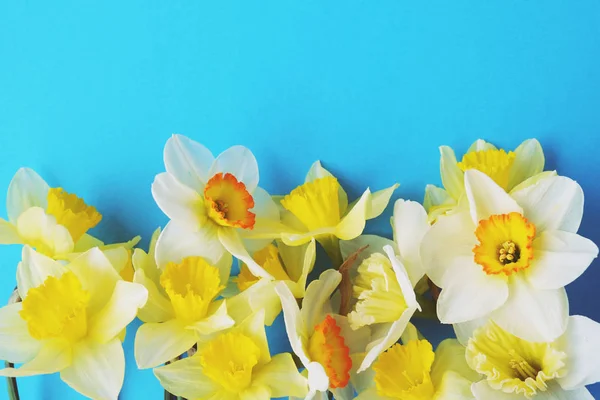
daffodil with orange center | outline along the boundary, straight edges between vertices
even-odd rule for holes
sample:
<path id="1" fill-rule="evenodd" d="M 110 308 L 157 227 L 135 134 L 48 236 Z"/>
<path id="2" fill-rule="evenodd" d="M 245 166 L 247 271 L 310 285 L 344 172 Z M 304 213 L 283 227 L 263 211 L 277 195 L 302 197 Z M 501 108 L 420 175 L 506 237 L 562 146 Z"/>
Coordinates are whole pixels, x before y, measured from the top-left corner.
<path id="1" fill-rule="evenodd" d="M 508 192 L 528 186 L 534 183 L 539 179 L 556 174 L 552 171 L 543 172 L 545 161 L 544 153 L 539 142 L 533 138 L 523 142 L 513 151 L 499 149 L 484 140 L 480 139 L 474 142 L 459 162 L 452 148 L 445 146 L 440 147 L 441 158 L 440 169 L 443 189 L 432 185 L 427 185 L 424 205 L 429 214 L 431 220 L 435 220 L 437 216 L 450 212 L 456 208 L 461 197 L 465 195 L 464 172 L 473 169 L 483 172 L 491 178 L 495 183 Z"/>
<path id="2" fill-rule="evenodd" d="M 346 317 L 332 313 L 330 301 L 330 297 L 341 281 L 341 274 L 334 270 L 327 270 L 321 274 L 320 278 L 310 283 L 300 309 L 293 295 L 283 281 L 276 284 L 276 290 L 281 300 L 288 337 L 293 350 L 306 369 L 308 375 L 309 393 L 305 399 L 309 400 L 314 398 L 326 399 L 328 391 L 332 391 L 336 399 L 344 400 L 353 398 L 353 388 L 350 383 L 350 373 L 357 368 L 352 362 L 351 355 L 364 351 L 369 335 L 368 327 L 356 331 L 352 330 Z"/>
<path id="3" fill-rule="evenodd" d="M 0 218 L 0 244 L 25 244 L 33 248 L 38 252 L 54 259 L 74 259 L 80 254 L 94 247 L 98 247 L 102 249 L 120 247 L 132 248 L 139 240 L 139 236 L 127 243 L 105 246 L 104 243 L 88 234 L 87 231 L 98 225 L 103 217 L 95 208 L 85 203 L 83 199 L 74 194 L 66 192 L 63 188 L 50 188 L 46 182 L 34 171 L 28 168 L 22 168 L 17 171 L 9 186 L 7 197 L 7 207 L 8 221 Z"/>
<path id="4" fill-rule="evenodd" d="M 598 254 L 598 247 L 591 241 L 577 234 L 583 212 L 583 192 L 576 182 L 566 177 L 551 176 L 509 194 L 486 174 L 472 168 L 464 173 L 466 195 L 462 204 L 453 214 L 440 216 L 424 237 L 420 253 L 426 273 L 435 284 L 442 289 L 437 305 L 438 316 L 442 322 L 455 324 L 464 323 L 480 318 L 490 318 L 503 329 L 520 338 L 531 341 L 552 341 L 564 333 L 568 318 L 568 303 L 564 287 L 582 274 Z"/>
<path id="5" fill-rule="evenodd" d="M 152 186 L 152 194 L 157 204 L 170 220 L 158 239 L 166 244 L 158 248 L 156 255 L 158 265 L 162 267 L 171 261 L 198 254 L 199 249 L 203 249 L 203 257 L 213 263 L 217 263 L 233 255 L 245 263 L 255 276 L 273 279 L 271 275 L 255 262 L 248 252 L 246 241 L 252 241 L 253 248 L 263 247 L 282 234 L 279 219 L 279 209 L 267 192 L 258 186 L 259 175 L 257 162 L 251 151 L 242 146 L 234 146 L 215 157 L 206 147 L 182 135 L 174 135 L 165 143 L 164 160 L 166 171 L 157 175 Z"/>

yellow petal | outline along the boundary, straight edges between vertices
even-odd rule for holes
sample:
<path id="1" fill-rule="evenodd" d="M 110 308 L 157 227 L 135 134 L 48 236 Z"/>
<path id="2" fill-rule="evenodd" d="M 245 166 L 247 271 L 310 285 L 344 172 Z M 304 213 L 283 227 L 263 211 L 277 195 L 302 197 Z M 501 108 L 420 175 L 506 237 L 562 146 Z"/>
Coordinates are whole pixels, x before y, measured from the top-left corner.
<path id="1" fill-rule="evenodd" d="M 235 395 L 231 394 L 228 398 L 224 390 L 204 374 L 200 362 L 200 358 L 197 354 L 196 356 L 185 358 L 165 366 L 154 369 L 154 373 L 164 388 L 171 393 L 189 399 L 220 399 L 231 400 L 235 399 Z"/>
<path id="2" fill-rule="evenodd" d="M 32 207 L 38 207 L 45 210 L 47 205 L 47 196 L 49 189 L 48 184 L 33 170 L 29 168 L 20 168 L 14 176 L 9 185 L 6 202 L 8 218 L 10 222 L 15 223 L 20 215 L 28 209 Z"/>
<path id="3" fill-rule="evenodd" d="M 394 184 L 388 188 L 378 191 L 374 192 L 371 196 L 371 201 L 370 205 L 367 210 L 366 219 L 372 219 L 377 217 L 383 213 L 389 202 L 394 192 L 399 186 L 399 184 Z"/>
<path id="4" fill-rule="evenodd" d="M 207 317 L 186 327 L 192 329 L 196 332 L 198 336 L 207 336 L 219 331 L 224 330 L 233 326 L 235 322 L 228 314 L 226 301 L 222 300 L 220 302 L 216 302 L 212 304 Z"/>
<path id="5" fill-rule="evenodd" d="M 72 361 L 72 354 L 70 344 L 62 339 L 44 341 L 38 354 L 30 361 L 17 368 L 7 368 L 0 370 L 0 376 L 15 377 L 21 377 L 54 373 L 62 370 L 70 365 Z"/>
<path id="6" fill-rule="evenodd" d="M 171 360 L 177 357 L 191 348 L 197 340 L 195 333 L 191 330 L 185 328 L 184 324 L 179 321 L 174 319 L 163 323 L 146 323 L 139 328 L 136 335 L 134 347 L 134 352 L 137 365 L 141 369 L 154 367 Z"/>
<path id="7" fill-rule="evenodd" d="M 174 318 L 174 311 L 170 301 L 164 292 L 158 289 L 161 286 L 157 286 L 155 282 L 147 278 L 144 270 L 137 270 L 134 275 L 134 282 L 141 284 L 148 290 L 148 300 L 144 307 L 138 311 L 138 315 L 139 319 L 145 322 L 162 322 Z"/>
<path id="8" fill-rule="evenodd" d="M 33 207 L 28 209 L 20 215 L 16 222 L 17 230 L 24 243 L 28 244 L 33 247 L 39 252 L 54 258 L 62 258 L 72 251 L 74 247 L 74 243 L 68 230 L 57 223 L 55 218 L 46 214 L 42 208 L 37 207 Z"/>
<path id="9" fill-rule="evenodd" d="M 343 240 L 350 240 L 355 238 L 363 232 L 365 226 L 368 207 L 371 200 L 371 193 L 369 189 L 367 189 L 358 201 L 343 218 L 336 227 L 335 232 L 335 236 Z"/>
<path id="10" fill-rule="evenodd" d="M 274 356 L 269 363 L 261 367 L 253 375 L 253 381 L 258 384 L 266 386 L 270 388 L 272 397 L 285 397 L 289 396 L 302 397 L 306 395 L 308 391 L 307 380 L 299 372 L 290 354 L 288 353 L 282 353 Z"/>

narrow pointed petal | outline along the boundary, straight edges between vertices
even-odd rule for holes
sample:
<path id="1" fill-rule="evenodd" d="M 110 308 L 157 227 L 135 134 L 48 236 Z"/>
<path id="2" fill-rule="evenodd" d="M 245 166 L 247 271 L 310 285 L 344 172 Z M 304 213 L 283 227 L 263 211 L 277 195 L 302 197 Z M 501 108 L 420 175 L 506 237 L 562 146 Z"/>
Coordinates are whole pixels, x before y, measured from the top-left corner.
<path id="1" fill-rule="evenodd" d="M 320 275 L 319 279 L 310 283 L 307 289 L 300 314 L 303 321 L 304 321 L 309 332 L 324 318 L 324 312 L 325 304 L 329 302 L 330 297 L 341 282 L 341 274 L 337 271 L 332 269 L 328 269 Z"/>
<path id="2" fill-rule="evenodd" d="M 454 151 L 449 146 L 442 146 L 439 148 L 441 156 L 440 163 L 441 180 L 444 187 L 451 197 L 457 200 L 462 196 L 464 192 L 463 171 L 459 168 Z"/>
<path id="3" fill-rule="evenodd" d="M 291 347 L 294 352 L 300 359 L 304 366 L 309 365 L 309 360 L 305 352 L 303 343 L 302 342 L 302 337 L 306 337 L 309 333 L 305 326 L 300 314 L 300 310 L 297 302 L 290 290 L 283 282 L 276 282 L 275 289 L 280 298 L 284 314 L 284 318 L 286 330 Z"/>
<path id="4" fill-rule="evenodd" d="M 350 240 L 359 236 L 363 231 L 365 227 L 369 206 L 372 196 L 370 191 L 368 188 L 348 213 L 342 219 L 335 229 L 335 236 L 343 240 Z"/>
<path id="5" fill-rule="evenodd" d="M 223 228 L 218 230 L 218 234 L 219 240 L 225 249 L 237 258 L 246 264 L 253 275 L 259 277 L 270 279 L 274 279 L 264 268 L 257 264 L 255 260 L 249 254 L 237 232 L 231 228 Z"/>
<path id="6" fill-rule="evenodd" d="M 386 208 L 394 192 L 399 186 L 399 184 L 395 184 L 387 188 L 373 193 L 372 192 L 370 206 L 368 207 L 366 217 L 367 220 L 375 218 L 382 214 Z"/>
<path id="7" fill-rule="evenodd" d="M 487 175 L 475 169 L 465 171 L 465 186 L 467 197 L 469 201 L 471 215 L 474 223 L 478 224 L 480 220 L 489 218 L 491 215 L 506 214 L 513 212 L 523 213 L 523 210 L 519 204 Z"/>

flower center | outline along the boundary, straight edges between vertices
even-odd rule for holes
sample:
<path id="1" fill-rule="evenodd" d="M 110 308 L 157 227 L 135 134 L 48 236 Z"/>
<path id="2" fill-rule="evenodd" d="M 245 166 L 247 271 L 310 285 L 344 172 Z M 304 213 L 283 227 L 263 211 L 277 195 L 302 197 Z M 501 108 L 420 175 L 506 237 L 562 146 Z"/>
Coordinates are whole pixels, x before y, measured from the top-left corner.
<path id="1" fill-rule="evenodd" d="M 258 251 L 253 254 L 253 259 L 277 280 L 290 280 L 290 278 L 286 272 L 277 247 L 270 243 L 268 246 Z M 234 279 L 240 291 L 243 291 L 250 287 L 259 281 L 260 279 L 252 274 L 246 264 L 242 262 L 239 275 Z"/>
<path id="2" fill-rule="evenodd" d="M 348 316 L 351 327 L 357 329 L 363 326 L 378 323 L 392 322 L 397 320 L 407 308 L 405 300 L 390 261 L 384 254 L 375 253 L 363 261 L 357 270 L 358 274 L 355 280 L 353 288 L 353 296 L 358 300 L 353 310 Z"/>
<path id="3" fill-rule="evenodd" d="M 507 393 L 519 394 L 529 398 L 540 392 L 547 391 L 547 382 L 561 377 L 566 373 L 565 366 L 566 354 L 556 349 L 552 343 L 536 343 L 523 340 L 505 331 L 492 322 L 475 331 L 467 346 L 466 355 L 468 363 L 479 373 L 483 374 L 492 388 Z"/>
<path id="4" fill-rule="evenodd" d="M 511 151 L 507 153 L 502 149 L 498 150 L 494 149 L 490 149 L 486 150 L 474 151 L 465 154 L 462 159 L 462 161 L 458 163 L 459 168 L 464 171 L 471 169 L 476 169 L 484 173 L 494 180 L 497 184 L 506 190 L 508 189 L 510 170 L 514 162 L 515 157 L 515 153 Z"/>
<path id="5" fill-rule="evenodd" d="M 66 192 L 61 188 L 51 188 L 48 193 L 48 198 L 47 213 L 54 216 L 58 224 L 62 225 L 67 228 L 74 242 L 76 242 L 90 229 L 96 226 L 102 220 L 102 215 L 97 211 L 95 207 L 86 205 L 82 198 L 77 197 L 75 194 L 70 194 Z"/>
<path id="6" fill-rule="evenodd" d="M 260 349 L 251 338 L 243 334 L 230 332 L 219 335 L 208 343 L 200 352 L 200 361 L 205 375 L 231 393 L 238 393 L 250 385 L 252 376 L 252 370 L 258 363 L 261 354 Z"/>
<path id="7" fill-rule="evenodd" d="M 348 384 L 350 377 L 349 373 L 352 365 L 352 361 L 349 355 L 349 349 L 346 345 L 344 339 L 341 335 L 341 330 L 332 316 L 327 315 L 323 321 L 314 327 L 314 332 L 309 340 L 308 347 L 308 353 L 311 359 L 321 364 L 324 368 L 330 380 L 330 388 L 340 388 L 344 387 Z"/>
<path id="8" fill-rule="evenodd" d="M 51 276 L 46 279 L 42 285 L 29 290 L 26 297 L 23 301 L 22 309 L 20 313 L 21 318 L 26 321 L 30 335 L 34 338 L 40 340 L 58 338 L 62 338 L 74 343 L 87 334 L 87 317 L 86 308 L 89 302 L 89 292 L 83 290 L 80 281 L 73 272 L 66 272 L 59 278 Z"/>
<path id="9" fill-rule="evenodd" d="M 380 355 L 378 359 L 373 365 L 377 393 L 382 396 L 394 399 L 409 400 L 432 400 L 435 391 L 430 374 L 431 369 L 435 356 L 431 344 L 426 340 L 413 340 L 404 345 L 396 344 Z"/>
<path id="10" fill-rule="evenodd" d="M 160 278 L 160 282 L 170 299 L 177 317 L 183 321 L 190 324 L 202 320 L 207 315 L 209 306 L 225 287 L 221 285 L 219 271 L 219 269 L 209 264 L 202 257 L 192 256 L 183 259 L 181 263 L 168 263 Z"/>
<path id="11" fill-rule="evenodd" d="M 235 176 L 229 173 L 218 173 L 209 180 L 206 185 L 204 191 L 205 204 L 207 208 L 209 217 L 218 225 L 225 226 L 238 227 L 244 229 L 253 229 L 255 222 L 255 214 L 249 211 L 254 207 L 254 200 L 243 182 L 239 182 Z"/>
<path id="12" fill-rule="evenodd" d="M 519 213 L 514 212 L 509 214 L 493 215 L 488 219 L 480 221 L 475 233 L 479 243 L 473 249 L 475 262 L 481 265 L 486 273 L 490 275 L 504 274 L 508 276 L 528 268 L 533 257 L 533 249 L 532 245 L 536 230 L 534 225 Z"/>
<path id="13" fill-rule="evenodd" d="M 341 219 L 341 213 L 346 210 L 340 210 L 339 200 L 338 202 L 340 186 L 336 178 L 329 176 L 305 183 L 295 189 L 281 200 L 283 207 L 292 213 L 308 230 L 313 231 L 322 228 L 337 226 Z"/>

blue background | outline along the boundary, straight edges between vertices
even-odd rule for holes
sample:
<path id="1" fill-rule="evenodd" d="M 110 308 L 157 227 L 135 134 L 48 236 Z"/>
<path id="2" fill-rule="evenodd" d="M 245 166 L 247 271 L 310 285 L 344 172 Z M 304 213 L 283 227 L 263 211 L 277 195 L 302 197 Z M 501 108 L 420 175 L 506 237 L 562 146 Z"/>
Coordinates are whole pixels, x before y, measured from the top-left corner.
<path id="1" fill-rule="evenodd" d="M 248 146 L 259 159 L 262 186 L 273 193 L 287 192 L 301 182 L 311 163 L 318 158 L 335 173 L 354 198 L 367 186 L 378 190 L 397 181 L 402 184 L 396 196 L 422 201 L 425 183 L 440 183 L 438 145 L 448 144 L 461 153 L 479 136 L 511 150 L 526 138 L 537 137 L 545 149 L 548 167 L 579 181 L 587 196 L 581 233 L 600 244 L 600 187 L 598 183 L 600 116 L 600 4 L 596 1 L 398 1 L 275 0 L 258 2 L 112 1 L 60 2 L 3 1 L 0 6 L 0 190 L 4 191 L 19 166 L 35 167 L 51 184 L 79 194 L 105 214 L 97 235 L 106 240 L 125 240 L 141 233 L 145 247 L 152 230 L 168 221 L 153 201 L 149 188 L 155 174 L 164 170 L 161 149 L 172 132 L 184 133 L 211 148 L 215 154 L 236 143 Z M 597 260 L 580 279 L 568 287 L 572 312 L 600 320 L 597 292 L 600 277 Z M 126 343 L 129 364 L 122 399 L 162 399 L 162 391 L 150 370 L 137 371 L 131 355 L 135 329 L 130 329 Z M 21 379 L 22 399 L 80 399 L 55 376 Z M 1 248 L 0 292 L 6 298 L 14 285 L 14 270 L 20 255 L 17 247 Z M 367 230 L 390 236 L 387 214 Z M 287 343 L 275 340 L 274 352 L 287 348 Z M 4 397 L 4 382 L 0 383 L 0 398 Z M 600 397 L 600 385 L 591 389 Z"/>

